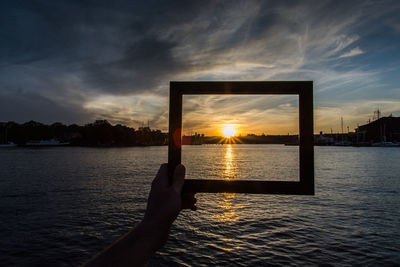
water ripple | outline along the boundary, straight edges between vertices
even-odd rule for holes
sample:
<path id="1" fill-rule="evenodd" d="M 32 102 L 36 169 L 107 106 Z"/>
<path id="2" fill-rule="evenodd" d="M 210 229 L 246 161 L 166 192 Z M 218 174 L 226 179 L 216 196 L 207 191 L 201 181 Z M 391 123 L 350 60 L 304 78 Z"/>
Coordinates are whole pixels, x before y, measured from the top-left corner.
<path id="1" fill-rule="evenodd" d="M 358 148 L 316 147 L 316 184 L 317 192 L 315 196 L 287 196 L 224 194 L 198 194 L 198 212 L 182 211 L 173 227 L 169 241 L 150 261 L 149 266 L 245 266 L 354 265 L 398 265 L 400 260 L 400 187 L 398 158 L 400 150 L 385 150 L 381 148 Z M 107 149 L 73 148 L 57 148 L 31 151 L 22 149 L 0 151 L 0 196 L 0 265 L 23 266 L 75 266 L 83 262 L 127 231 L 143 217 L 151 181 L 159 165 L 167 160 L 167 147 Z M 281 176 L 290 177 L 299 170 L 294 165 L 297 161 L 296 147 L 239 145 L 232 146 L 227 157 L 226 146 L 206 146 L 184 147 L 184 159 L 190 176 L 197 177 L 218 178 L 221 173 L 231 178 L 275 178 Z M 253 159 L 268 156 L 268 161 L 273 168 L 270 172 L 265 165 Z M 283 165 L 272 161 L 286 159 Z"/>

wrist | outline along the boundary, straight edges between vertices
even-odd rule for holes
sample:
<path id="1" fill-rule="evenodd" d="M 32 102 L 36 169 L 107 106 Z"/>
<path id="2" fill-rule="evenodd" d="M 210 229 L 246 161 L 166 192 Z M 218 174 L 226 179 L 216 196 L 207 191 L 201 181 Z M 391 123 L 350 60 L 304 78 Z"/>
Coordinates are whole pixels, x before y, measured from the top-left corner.
<path id="1" fill-rule="evenodd" d="M 145 243 L 147 244 L 148 249 L 154 252 L 165 244 L 168 238 L 170 227 L 159 223 L 157 221 L 151 220 L 145 218 L 139 223 L 138 223 L 134 229 L 135 232 L 146 237 L 145 239 Z"/>
<path id="2" fill-rule="evenodd" d="M 175 219 L 170 219 L 171 216 L 159 215 L 161 214 L 147 213 L 147 211 L 143 219 L 140 223 L 142 225 L 146 227 L 146 228 L 150 228 L 160 234 L 168 233 L 166 234 L 168 234 L 174 220 Z"/>

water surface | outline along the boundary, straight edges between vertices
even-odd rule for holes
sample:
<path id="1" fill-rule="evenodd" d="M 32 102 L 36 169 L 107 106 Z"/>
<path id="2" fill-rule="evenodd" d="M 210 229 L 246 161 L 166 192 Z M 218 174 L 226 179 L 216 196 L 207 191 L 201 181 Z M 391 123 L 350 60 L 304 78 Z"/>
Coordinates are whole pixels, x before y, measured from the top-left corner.
<path id="1" fill-rule="evenodd" d="M 197 194 L 199 211 L 185 211 L 181 213 L 173 227 L 169 241 L 152 259 L 149 266 L 184 265 L 231 265 L 235 266 L 328 264 L 337 265 L 396 265 L 400 260 L 400 148 L 389 148 L 316 147 L 316 196 L 290 196 L 227 194 Z M 0 150 L 0 260 L 4 265 L 35 266 L 75 266 L 81 263 L 125 232 L 142 218 L 150 184 L 160 164 L 167 161 L 167 147 L 99 148 L 61 147 L 57 148 L 35 149 L 20 148 Z M 272 145 L 209 145 L 205 146 L 184 146 L 183 159 L 190 178 L 261 179 L 298 180 L 298 148 Z"/>

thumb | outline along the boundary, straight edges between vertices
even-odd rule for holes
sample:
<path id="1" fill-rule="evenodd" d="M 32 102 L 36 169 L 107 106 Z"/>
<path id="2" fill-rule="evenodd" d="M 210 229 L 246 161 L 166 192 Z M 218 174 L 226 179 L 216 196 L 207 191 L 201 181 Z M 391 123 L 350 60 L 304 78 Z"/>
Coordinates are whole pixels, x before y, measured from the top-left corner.
<path id="1" fill-rule="evenodd" d="M 185 173 L 185 169 L 184 165 L 180 164 L 178 165 L 177 165 L 174 171 L 173 179 L 172 182 L 172 186 L 176 191 L 180 193 L 182 189 L 184 183 Z"/>

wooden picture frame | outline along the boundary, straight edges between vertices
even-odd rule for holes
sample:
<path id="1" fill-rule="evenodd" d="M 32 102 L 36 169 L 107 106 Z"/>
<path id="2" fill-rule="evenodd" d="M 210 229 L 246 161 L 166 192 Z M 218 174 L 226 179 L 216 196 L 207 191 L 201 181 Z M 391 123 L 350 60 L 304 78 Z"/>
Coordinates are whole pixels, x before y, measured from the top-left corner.
<path id="1" fill-rule="evenodd" d="M 314 195 L 314 158 L 313 135 L 313 81 L 240 81 L 192 82 L 170 81 L 169 132 L 168 165 L 169 177 L 171 177 L 176 166 L 181 163 L 182 145 L 182 105 L 183 95 L 299 95 L 299 128 L 300 132 L 299 137 L 299 181 L 274 181 L 230 180 L 185 179 L 183 191 L 188 192 L 219 193 L 224 192 L 239 193 L 272 194 Z"/>

